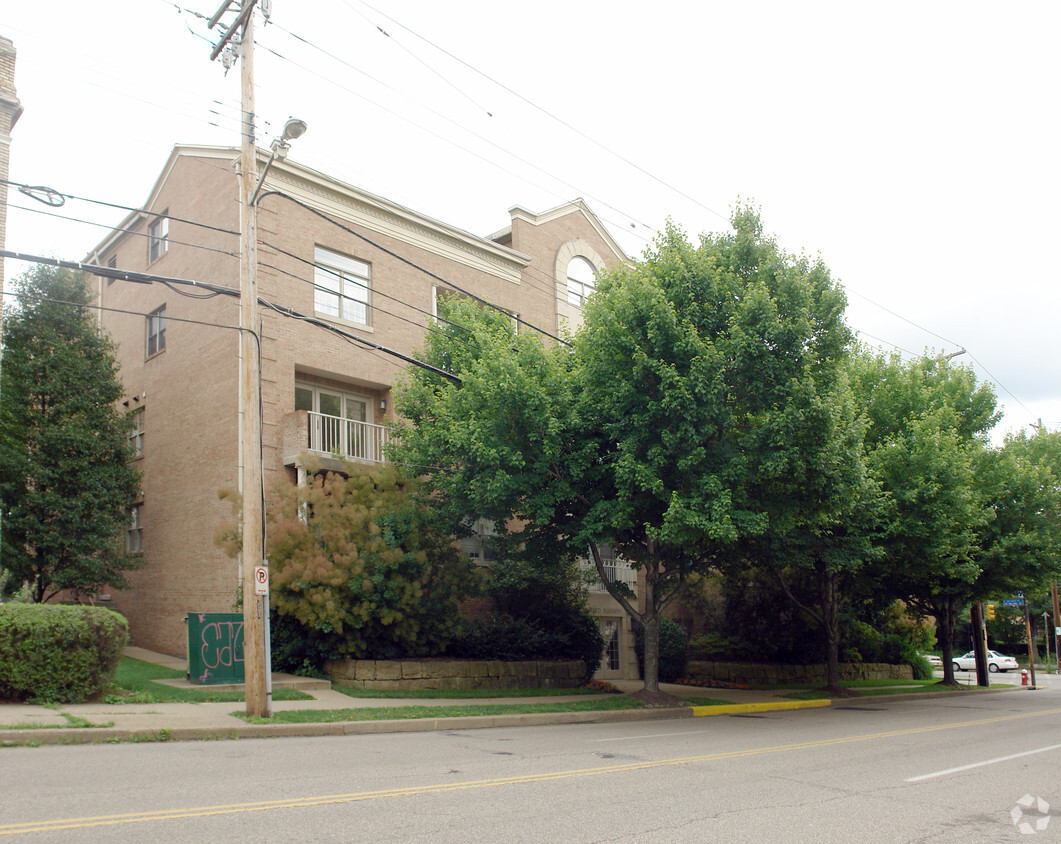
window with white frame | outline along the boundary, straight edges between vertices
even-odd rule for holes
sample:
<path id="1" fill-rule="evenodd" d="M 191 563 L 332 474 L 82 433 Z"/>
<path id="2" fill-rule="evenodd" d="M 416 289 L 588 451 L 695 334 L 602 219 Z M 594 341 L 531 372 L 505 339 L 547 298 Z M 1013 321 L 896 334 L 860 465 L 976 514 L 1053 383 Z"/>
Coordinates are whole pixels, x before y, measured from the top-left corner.
<path id="1" fill-rule="evenodd" d="M 131 508 L 130 515 L 130 521 L 127 533 L 127 553 L 141 553 L 143 549 L 143 541 L 141 519 L 141 506 L 138 505 Z"/>
<path id="2" fill-rule="evenodd" d="M 373 400 L 370 396 L 352 393 L 324 386 L 298 382 L 295 386 L 295 411 L 304 410 L 314 414 L 309 421 L 309 446 L 311 450 L 369 459 L 379 451 L 379 429 L 373 426 Z"/>
<path id="3" fill-rule="evenodd" d="M 166 346 L 166 306 L 164 305 L 147 315 L 147 357 L 152 356 L 164 350 Z"/>
<path id="4" fill-rule="evenodd" d="M 460 553 L 470 558 L 479 566 L 486 565 L 495 561 L 497 557 L 494 539 L 497 535 L 494 524 L 491 520 L 483 518 L 465 519 L 465 525 L 470 529 L 471 534 L 460 539 Z"/>
<path id="5" fill-rule="evenodd" d="M 148 239 L 149 263 L 155 261 L 168 251 L 168 217 L 164 216 L 156 217 L 149 225 L 148 230 Z"/>
<path id="6" fill-rule="evenodd" d="M 567 295 L 568 303 L 580 308 L 584 307 L 586 299 L 594 291 L 596 276 L 596 272 L 592 264 L 584 257 L 576 256 L 569 262 L 567 272 Z"/>
<path id="7" fill-rule="evenodd" d="M 369 312 L 371 271 L 368 263 L 316 246 L 314 255 L 316 265 L 314 277 L 315 291 L 315 311 L 322 315 L 364 325 L 369 325 Z"/>
<path id="8" fill-rule="evenodd" d="M 129 434 L 129 438 L 132 452 L 134 457 L 138 458 L 143 455 L 144 435 L 144 408 L 140 407 L 133 411 L 133 426 Z"/>

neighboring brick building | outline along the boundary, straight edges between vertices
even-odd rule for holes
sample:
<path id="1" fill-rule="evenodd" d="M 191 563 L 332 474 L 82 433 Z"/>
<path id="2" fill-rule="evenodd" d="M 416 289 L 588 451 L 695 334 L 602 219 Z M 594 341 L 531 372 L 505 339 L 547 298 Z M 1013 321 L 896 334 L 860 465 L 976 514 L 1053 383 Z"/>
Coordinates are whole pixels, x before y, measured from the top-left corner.
<path id="1" fill-rule="evenodd" d="M 6 225 L 10 155 L 11 133 L 23 110 L 17 96 L 14 79 L 16 52 L 12 42 L 8 38 L 0 37 L 0 249 L 5 248 L 6 238 Z M 4 259 L 0 255 L 0 293 L 2 293 L 4 281 Z"/>
<path id="2" fill-rule="evenodd" d="M 477 237 L 289 161 L 275 162 L 259 203 L 258 295 L 266 301 L 333 324 L 370 343 L 409 355 L 422 345 L 437 293 L 448 281 L 552 333 L 580 319 L 579 303 L 592 286 L 592 273 L 628 259 L 606 230 L 580 199 L 539 215 L 514 207 L 509 228 L 488 238 Z M 132 589 L 99 597 L 128 617 L 136 645 L 181 655 L 187 647 L 183 619 L 190 612 L 231 611 L 238 593 L 239 566 L 213 542 L 220 527 L 232 519 L 231 504 L 219 499 L 219 491 L 237 489 L 239 474 L 238 299 L 198 290 L 97 279 L 101 322 L 117 342 L 128 407 L 137 411 L 136 442 L 144 489 L 129 534 L 130 548 L 143 552 L 146 565 L 131 575 Z M 405 364 L 398 358 L 262 307 L 262 400 L 266 485 L 300 480 L 307 447 L 324 456 L 338 449 L 353 459 L 378 460 L 392 406 L 390 388 Z M 239 288 L 239 151 L 228 148 L 177 146 L 172 153 L 141 212 L 132 213 L 90 255 L 93 264 Z M 635 674 L 629 622 L 606 593 L 591 596 L 606 633 L 615 632 L 604 675 Z M 280 191 L 303 205 L 268 191 Z"/>

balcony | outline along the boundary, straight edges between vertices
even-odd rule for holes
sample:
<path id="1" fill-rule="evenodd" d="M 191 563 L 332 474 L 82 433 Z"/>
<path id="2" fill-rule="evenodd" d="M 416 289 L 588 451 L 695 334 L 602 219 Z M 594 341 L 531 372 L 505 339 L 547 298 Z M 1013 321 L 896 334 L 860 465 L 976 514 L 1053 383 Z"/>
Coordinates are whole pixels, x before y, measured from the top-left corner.
<path id="1" fill-rule="evenodd" d="M 637 573 L 628 563 L 613 559 L 604 559 L 605 574 L 609 582 L 620 582 L 625 584 L 636 593 Z M 587 588 L 590 593 L 607 593 L 607 588 L 595 576 Z M 598 573 L 590 560 L 583 560 L 580 566 L 594 575 Z"/>
<path id="2" fill-rule="evenodd" d="M 385 462 L 384 454 L 388 439 L 388 430 L 384 426 L 308 411 L 295 411 L 284 416 L 282 422 L 283 459 L 284 465 L 299 465 L 306 453 L 325 458 L 341 458 L 348 461 L 378 463 Z"/>

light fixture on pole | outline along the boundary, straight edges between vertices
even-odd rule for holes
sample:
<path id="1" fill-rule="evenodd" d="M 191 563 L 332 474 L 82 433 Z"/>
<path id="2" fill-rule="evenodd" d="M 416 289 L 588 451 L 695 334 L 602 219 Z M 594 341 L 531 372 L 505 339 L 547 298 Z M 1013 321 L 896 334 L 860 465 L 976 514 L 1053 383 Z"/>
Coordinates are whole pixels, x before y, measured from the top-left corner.
<path id="1" fill-rule="evenodd" d="M 299 138 L 308 129 L 308 124 L 303 120 L 296 118 L 289 118 L 285 124 L 281 137 L 273 140 L 270 146 L 271 153 L 261 173 L 250 201 L 251 205 L 255 205 L 267 175 L 275 159 L 285 160 L 290 148 L 289 141 Z"/>

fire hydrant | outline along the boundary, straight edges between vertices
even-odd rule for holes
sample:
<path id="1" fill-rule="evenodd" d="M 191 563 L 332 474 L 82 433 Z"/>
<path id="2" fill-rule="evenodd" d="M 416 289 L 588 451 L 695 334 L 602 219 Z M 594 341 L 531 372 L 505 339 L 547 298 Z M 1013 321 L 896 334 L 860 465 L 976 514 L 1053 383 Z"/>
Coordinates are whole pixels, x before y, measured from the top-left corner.
<path id="1" fill-rule="evenodd" d="M 1029 673 L 1027 669 L 1022 669 L 1021 674 L 1021 685 L 1025 686 L 1029 685 Z"/>

